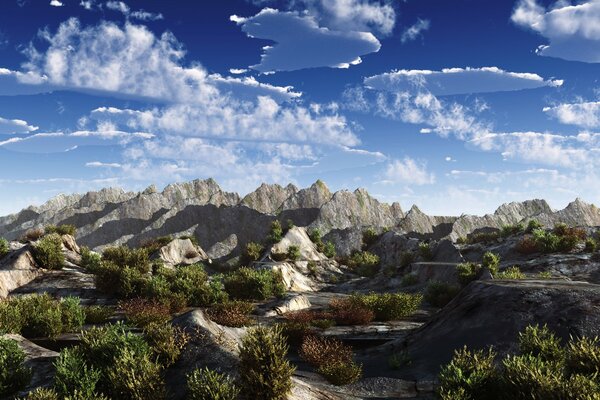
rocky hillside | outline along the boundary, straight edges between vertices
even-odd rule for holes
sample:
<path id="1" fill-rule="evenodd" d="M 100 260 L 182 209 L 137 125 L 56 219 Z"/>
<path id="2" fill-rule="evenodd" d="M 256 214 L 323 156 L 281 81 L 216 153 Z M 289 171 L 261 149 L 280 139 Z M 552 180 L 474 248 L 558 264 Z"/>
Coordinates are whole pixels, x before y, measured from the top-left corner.
<path id="1" fill-rule="evenodd" d="M 352 192 L 345 190 L 332 193 L 322 181 L 318 181 L 308 188 L 300 189 L 291 184 L 285 187 L 275 184 L 264 184 L 244 197 L 222 190 L 213 179 L 168 185 L 161 193 L 153 185 L 140 193 L 126 192 L 121 189 L 109 188 L 80 195 L 60 195 L 39 206 L 31 206 L 18 213 L 0 218 L 0 236 L 10 240 L 20 238 L 28 229 L 49 225 L 71 224 L 77 228 L 77 241 L 96 250 L 115 243 L 135 246 L 150 238 L 167 235 L 193 235 L 211 258 L 226 259 L 238 255 L 246 242 L 263 240 L 273 220 L 278 219 L 283 222 L 290 220 L 296 225 L 320 229 L 325 238 L 334 242 L 339 254 L 347 254 L 360 246 L 361 232 L 366 227 L 373 227 L 380 231 L 385 229 L 426 239 L 450 239 L 454 241 L 482 229 L 497 229 L 507 224 L 513 224 L 535 218 L 548 227 L 559 221 L 573 225 L 600 226 L 600 209 L 577 199 L 563 210 L 555 211 L 542 199 L 502 205 L 492 214 L 481 216 L 440 217 L 427 215 L 414 206 L 405 214 L 398 202 L 391 205 L 379 202 L 362 188 Z"/>

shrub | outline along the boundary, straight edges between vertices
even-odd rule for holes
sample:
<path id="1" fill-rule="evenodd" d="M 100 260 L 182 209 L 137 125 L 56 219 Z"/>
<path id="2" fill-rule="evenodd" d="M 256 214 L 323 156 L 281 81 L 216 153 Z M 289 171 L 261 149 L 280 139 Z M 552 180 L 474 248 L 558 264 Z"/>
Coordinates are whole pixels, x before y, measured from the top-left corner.
<path id="1" fill-rule="evenodd" d="M 275 220 L 271 223 L 271 227 L 270 232 L 268 236 L 268 241 L 272 243 L 277 243 L 282 240 L 283 236 L 283 231 L 281 223 L 279 220 Z"/>
<path id="2" fill-rule="evenodd" d="M 245 264 L 252 262 L 258 261 L 264 251 L 264 246 L 258 243 L 254 242 L 250 242 L 246 244 L 242 258 Z"/>
<path id="3" fill-rule="evenodd" d="M 168 235 L 154 238 L 147 239 L 141 243 L 141 247 L 146 249 L 147 253 L 151 254 L 159 250 L 173 241 L 174 239 L 172 236 Z"/>
<path id="4" fill-rule="evenodd" d="M 544 228 L 543 227 L 543 226 L 538 220 L 534 219 L 533 219 L 528 222 L 526 230 L 527 233 L 531 233 L 535 230 Z"/>
<path id="5" fill-rule="evenodd" d="M 328 363 L 337 363 L 335 362 L 347 363 L 352 362 L 353 355 L 352 348 L 344 344 L 340 340 L 333 338 L 332 339 L 317 337 L 319 336 L 309 335 L 304 338 L 299 353 L 302 359 L 316 367 L 319 367 Z"/>
<path id="6" fill-rule="evenodd" d="M 288 247 L 287 252 L 287 259 L 292 260 L 290 261 L 295 261 L 299 260 L 301 256 L 300 249 L 298 246 L 292 245 Z"/>
<path id="7" fill-rule="evenodd" d="M 53 389 L 39 387 L 28 393 L 27 397 L 23 400 L 61 400 L 57 392 Z"/>
<path id="8" fill-rule="evenodd" d="M 392 369 L 396 370 L 401 368 L 403 366 L 411 365 L 412 361 L 409 354 L 406 350 L 405 350 L 398 353 L 395 353 L 388 357 L 388 366 Z"/>
<path id="9" fill-rule="evenodd" d="M 152 347 L 152 351 L 162 365 L 168 367 L 174 364 L 179 358 L 183 350 L 191 337 L 182 328 L 176 327 L 166 323 L 157 323 L 153 322 L 144 327 L 144 334 L 150 346 Z"/>
<path id="10" fill-rule="evenodd" d="M 33 255 L 35 260 L 41 267 L 52 270 L 61 269 L 64 267 L 65 259 L 62 249 L 62 237 L 56 233 L 52 233 L 43 237 L 37 242 L 33 248 Z"/>
<path id="11" fill-rule="evenodd" d="M 585 242 L 585 246 L 584 251 L 590 253 L 591 253 L 595 252 L 597 248 L 597 244 L 596 240 L 592 238 L 588 238 Z M 1 255 L 1 251 L 0 249 L 0 253 Z"/>
<path id="12" fill-rule="evenodd" d="M 287 343 L 292 346 L 300 346 L 306 336 L 312 333 L 309 322 L 297 322 L 293 320 L 289 320 L 284 322 L 275 324 L 281 329 L 283 335 L 286 339 Z"/>
<path id="13" fill-rule="evenodd" d="M 106 293 L 113 294 L 120 298 L 130 298 L 142 296 L 145 292 L 150 279 L 143 273 L 136 269 L 127 266 L 122 267 L 110 261 L 103 261 L 100 266 L 95 272 L 95 282 L 98 289 Z"/>
<path id="14" fill-rule="evenodd" d="M 129 348 L 123 348 L 115 360 L 112 367 L 107 372 L 107 377 L 111 387 L 111 393 L 114 397 L 134 400 L 161 399 L 165 398 L 165 394 L 164 383 L 160 376 L 162 370 L 161 366 L 151 360 L 148 354 L 144 354 L 140 355 Z"/>
<path id="15" fill-rule="evenodd" d="M 423 296 L 420 294 L 396 293 L 370 293 L 365 295 L 359 294 L 352 294 L 349 300 L 357 305 L 373 311 L 375 320 L 380 321 L 386 321 L 395 320 L 409 316 L 415 312 L 421 304 Z"/>
<path id="16" fill-rule="evenodd" d="M 243 267 L 227 275 L 223 279 L 223 283 L 226 291 L 231 297 L 242 300 L 265 300 L 274 296 L 280 297 L 285 293 L 285 289 L 281 273 L 267 269 L 254 269 Z"/>
<path id="17" fill-rule="evenodd" d="M 498 272 L 499 265 L 500 261 L 500 257 L 498 255 L 491 252 L 487 252 L 483 254 L 482 264 L 483 268 L 487 268 L 494 277 Z"/>
<path id="18" fill-rule="evenodd" d="M 221 282 L 217 280 L 209 281 L 208 276 L 205 272 L 202 264 L 193 264 L 193 265 L 177 268 L 175 275 L 172 279 L 173 281 L 171 288 L 173 292 L 182 294 L 185 298 L 188 305 L 197 307 L 210 305 L 226 301 L 228 297 Z"/>
<path id="19" fill-rule="evenodd" d="M 338 325 L 365 325 L 374 320 L 374 312 L 368 308 L 360 305 L 348 298 L 342 299 L 335 299 L 330 302 L 329 307 L 331 310 L 332 317 Z"/>
<path id="20" fill-rule="evenodd" d="M 225 375 L 219 373 L 208 368 L 197 369 L 187 376 L 188 400 L 236 400 L 240 392 L 239 387 L 234 383 L 232 379 Z"/>
<path id="21" fill-rule="evenodd" d="M 414 285 L 418 283 L 418 276 L 414 273 L 410 273 L 405 275 L 404 275 L 401 282 L 401 286 L 405 287 Z"/>
<path id="22" fill-rule="evenodd" d="M 519 349 L 522 354 L 534 356 L 546 361 L 560 361 L 565 356 L 559 339 L 550 331 L 546 325 L 541 327 L 538 325 L 531 325 L 526 327 L 524 331 L 519 334 Z"/>
<path id="23" fill-rule="evenodd" d="M 177 312 L 186 307 L 188 303 L 187 296 L 183 293 L 177 293 L 172 290 L 172 279 L 161 275 L 159 276 L 155 276 L 148 281 L 145 291 L 145 294 L 148 298 L 168 307 L 171 312 Z"/>
<path id="24" fill-rule="evenodd" d="M 378 256 L 366 251 L 360 252 L 355 252 L 349 260 L 349 264 L 359 275 L 367 277 L 372 277 L 378 272 L 379 268 L 379 264 L 380 260 Z"/>
<path id="25" fill-rule="evenodd" d="M 317 265 L 315 261 L 311 260 L 312 261 L 308 261 L 307 266 L 308 273 L 313 277 L 316 277 L 317 275 Z"/>
<path id="26" fill-rule="evenodd" d="M 69 296 L 64 298 L 60 300 L 60 305 L 62 317 L 62 327 L 63 331 L 68 332 L 72 332 L 82 327 L 85 322 L 86 317 L 85 310 L 81 307 L 80 303 L 80 299 L 77 297 Z"/>
<path id="27" fill-rule="evenodd" d="M 598 338 L 584 338 L 572 339 L 570 340 L 566 348 L 565 366 L 567 371 L 570 375 L 577 374 L 592 376 L 600 376 L 600 342 Z"/>
<path id="28" fill-rule="evenodd" d="M 319 244 L 323 244 L 322 239 L 321 233 L 319 229 L 315 229 L 310 232 L 309 233 L 309 237 L 313 243 L 317 245 L 318 246 Z"/>
<path id="29" fill-rule="evenodd" d="M 321 252 L 327 257 L 330 258 L 335 258 L 336 256 L 336 251 L 334 243 L 330 241 L 326 241 L 328 242 L 325 242 L 323 248 Z"/>
<path id="30" fill-rule="evenodd" d="M 525 274 L 521 272 L 519 267 L 517 266 L 512 266 L 496 274 L 495 278 L 500 279 L 519 280 L 524 279 L 526 278 Z"/>
<path id="31" fill-rule="evenodd" d="M 343 362 L 336 362 L 334 363 L 328 363 L 323 365 L 318 368 L 318 372 L 326 378 L 331 383 L 338 386 L 350 384 L 359 380 L 362 375 L 362 367 L 354 362 L 345 363 Z"/>
<path id="32" fill-rule="evenodd" d="M 516 251 L 522 254 L 526 254 L 527 255 L 537 253 L 539 252 L 538 246 L 536 242 L 533 237 L 529 236 L 525 236 L 516 246 Z"/>
<path id="33" fill-rule="evenodd" d="M 9 244 L 7 240 L 3 238 L 0 238 L 0 258 L 2 258 L 8 254 L 10 250 Z"/>
<path id="34" fill-rule="evenodd" d="M 428 261 L 434 260 L 433 259 L 433 255 L 430 244 L 428 243 L 423 242 L 419 243 L 419 253 L 423 260 Z"/>
<path id="35" fill-rule="evenodd" d="M 102 306 L 96 305 L 98 306 L 90 306 L 84 309 L 85 315 L 85 323 L 90 324 L 101 324 L 106 323 L 109 318 L 113 315 L 113 308 L 106 306 Z"/>
<path id="36" fill-rule="evenodd" d="M 102 259 L 113 263 L 120 267 L 128 267 L 137 271 L 143 274 L 150 272 L 150 265 L 148 251 L 146 248 L 131 249 L 126 246 L 119 246 L 115 247 L 109 247 L 103 250 Z"/>
<path id="37" fill-rule="evenodd" d="M 25 321 L 24 322 L 25 316 L 21 312 L 21 308 L 16 305 L 16 301 L 12 299 L 6 300 L 0 300 L 0 335 L 8 334 L 13 333 L 17 334 L 21 333 L 21 331 Z"/>
<path id="38" fill-rule="evenodd" d="M 22 334 L 27 337 L 48 337 L 52 338 L 57 336 L 63 332 L 63 318 L 61 305 L 55 300 L 45 293 L 44 295 L 32 295 L 16 299 L 14 305 L 18 307 L 23 318 Z"/>
<path id="39" fill-rule="evenodd" d="M 379 236 L 374 228 L 369 228 L 364 231 L 363 230 L 362 239 L 363 249 L 367 249 L 371 246 L 378 240 Z"/>
<path id="40" fill-rule="evenodd" d="M 68 235 L 75 236 L 76 232 L 76 227 L 73 225 L 72 225 L 65 224 L 57 226 L 53 225 L 49 225 L 44 227 L 45 234 L 49 234 L 56 233 L 62 236 L 63 235 Z"/>
<path id="41" fill-rule="evenodd" d="M 550 400 L 562 400 L 561 391 L 564 377 L 560 369 L 559 364 L 553 361 L 549 361 L 529 354 L 517 356 L 509 356 L 503 360 L 503 367 L 504 369 L 503 378 L 506 394 L 515 399 Z"/>
<path id="42" fill-rule="evenodd" d="M 253 320 L 250 314 L 254 311 L 255 307 L 252 303 L 241 301 L 233 301 L 225 303 L 214 305 L 207 312 L 209 318 L 218 324 L 231 327 L 244 327 L 252 324 Z"/>
<path id="43" fill-rule="evenodd" d="M 432 306 L 442 308 L 452 300 L 460 291 L 460 287 L 443 282 L 436 281 L 429 283 L 425 291 L 424 300 Z"/>
<path id="44" fill-rule="evenodd" d="M 45 232 L 43 228 L 32 228 L 27 230 L 20 240 L 23 242 L 33 242 L 38 240 L 42 237 L 44 236 Z"/>
<path id="45" fill-rule="evenodd" d="M 511 225 L 506 225 L 502 226 L 500 233 L 500 236 L 505 237 L 507 237 L 521 233 L 525 231 L 525 226 L 521 223 L 517 223 L 519 224 Z"/>
<path id="46" fill-rule="evenodd" d="M 66 348 L 62 350 L 58 358 L 54 363 L 55 371 L 54 386 L 58 394 L 65 398 L 77 392 L 81 398 L 87 399 L 95 395 L 96 386 L 101 376 L 101 371 L 90 367 L 85 360 L 85 356 L 81 353 L 81 349 L 77 347 L 72 348 Z"/>
<path id="47" fill-rule="evenodd" d="M 26 387 L 31 378 L 31 370 L 24 365 L 26 354 L 19 346 L 16 341 L 0 337 L 0 397 L 9 396 Z"/>
<path id="48" fill-rule="evenodd" d="M 81 249 L 81 267 L 93 273 L 99 269 L 101 264 L 101 255 L 97 253 L 93 252 L 87 247 L 83 246 Z"/>
<path id="49" fill-rule="evenodd" d="M 465 263 L 457 264 L 456 268 L 458 276 L 459 282 L 464 286 L 475 280 L 481 272 L 481 266 L 477 264 L 470 262 Z"/>
<path id="50" fill-rule="evenodd" d="M 469 235 L 468 236 L 468 242 L 472 244 L 475 243 L 486 243 L 490 242 L 497 241 L 500 236 L 500 232 L 498 231 L 493 231 L 489 232 L 483 232 L 473 233 Z"/>
<path id="51" fill-rule="evenodd" d="M 480 350 L 472 352 L 465 347 L 460 350 L 456 350 L 450 363 L 444 366 L 441 370 L 439 377 L 440 383 L 439 394 L 442 400 L 482 400 L 495 398 L 494 388 L 498 378 L 494 363 L 496 355 L 490 348 L 486 351 Z"/>
<path id="52" fill-rule="evenodd" d="M 169 307 L 156 301 L 140 298 L 120 302 L 119 307 L 124 313 L 128 321 L 134 325 L 143 328 L 152 323 L 161 324 L 168 322 L 171 318 Z"/>
<path id="53" fill-rule="evenodd" d="M 240 376 L 244 393 L 250 398 L 278 400 L 283 400 L 291 390 L 292 386 L 291 378 L 295 370 L 287 359 L 288 346 L 282 333 L 281 328 L 276 326 L 271 328 L 260 326 L 250 330 L 242 340 L 240 351 Z"/>
<path id="54" fill-rule="evenodd" d="M 549 271 L 542 271 L 538 273 L 537 276 L 538 279 L 552 279 L 552 273 Z"/>
<path id="55" fill-rule="evenodd" d="M 600 385 L 597 381 L 587 376 L 577 375 L 571 375 L 566 383 L 565 383 L 563 391 L 563 400 L 600 400 Z"/>

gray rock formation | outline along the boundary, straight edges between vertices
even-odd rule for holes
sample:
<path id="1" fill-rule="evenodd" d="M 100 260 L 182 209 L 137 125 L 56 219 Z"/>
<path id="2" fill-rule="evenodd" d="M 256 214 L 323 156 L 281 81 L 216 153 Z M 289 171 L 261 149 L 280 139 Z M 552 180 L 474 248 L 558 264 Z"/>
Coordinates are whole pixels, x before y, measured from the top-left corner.
<path id="1" fill-rule="evenodd" d="M 257 189 L 244 197 L 241 202 L 242 204 L 247 206 L 262 213 L 269 214 L 276 214 L 280 209 L 284 201 L 299 191 L 295 185 L 290 184 L 284 188 L 277 184 L 263 184 Z"/>

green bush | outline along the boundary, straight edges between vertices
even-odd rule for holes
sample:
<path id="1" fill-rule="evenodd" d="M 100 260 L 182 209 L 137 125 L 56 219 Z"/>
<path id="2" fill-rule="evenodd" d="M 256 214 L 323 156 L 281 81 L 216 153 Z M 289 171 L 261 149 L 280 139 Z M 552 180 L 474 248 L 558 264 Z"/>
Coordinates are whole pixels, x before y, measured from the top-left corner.
<path id="1" fill-rule="evenodd" d="M 379 236 L 375 229 L 373 228 L 369 228 L 364 231 L 363 230 L 362 239 L 363 249 L 367 249 L 371 246 L 378 240 Z"/>
<path id="2" fill-rule="evenodd" d="M 274 296 L 281 297 L 285 292 L 285 288 L 283 283 L 283 279 L 280 273 L 269 269 L 255 269 L 243 267 L 235 271 L 224 276 L 223 282 L 226 292 L 233 298 L 243 300 L 265 300 Z"/>
<path id="3" fill-rule="evenodd" d="M 21 333 L 27 337 L 48 337 L 52 338 L 57 336 L 63 332 L 63 317 L 62 308 L 58 301 L 54 300 L 48 294 L 42 295 L 32 295 L 19 298 L 15 300 L 15 306 L 18 307 L 23 318 L 23 323 Z"/>
<path id="4" fill-rule="evenodd" d="M 173 312 L 177 312 L 184 308 L 188 305 L 188 300 L 185 294 L 172 291 L 172 284 L 173 276 L 171 277 L 160 275 L 152 278 L 148 282 L 145 293 L 146 297 L 166 306 Z"/>
<path id="5" fill-rule="evenodd" d="M 531 233 L 535 230 L 539 229 L 543 229 L 543 225 L 537 220 L 535 219 L 533 219 L 528 222 L 526 230 L 527 233 Z"/>
<path id="6" fill-rule="evenodd" d="M 95 279 L 96 287 L 103 292 L 115 295 L 120 298 L 130 298 L 142 296 L 145 292 L 150 279 L 143 273 L 136 269 L 128 266 L 123 267 L 111 261 L 103 261 L 100 266 L 95 272 Z"/>
<path id="7" fill-rule="evenodd" d="M 31 377 L 31 370 L 24 365 L 26 356 L 24 351 L 20 348 L 16 341 L 0 337 L 0 397 L 9 396 L 24 388 L 29 384 Z"/>
<path id="8" fill-rule="evenodd" d="M 158 399 L 164 399 L 166 396 L 163 380 L 160 378 L 162 370 L 161 366 L 150 359 L 149 354 L 139 354 L 128 348 L 121 350 L 112 367 L 107 372 L 107 377 L 111 387 L 111 395 L 115 398 L 137 400 Z"/>
<path id="9" fill-rule="evenodd" d="M 582 375 L 600 377 L 600 342 L 598 338 L 584 338 L 571 339 L 566 348 L 565 361 L 565 365 L 567 372 L 571 375 L 578 374 Z"/>
<path id="10" fill-rule="evenodd" d="M 471 352 L 465 347 L 460 350 L 456 350 L 450 363 L 446 365 L 442 368 L 439 376 L 440 384 L 439 394 L 442 400 L 480 400 L 495 399 L 495 390 L 498 379 L 498 375 L 494 365 L 496 354 L 490 349 L 487 351 L 480 350 Z"/>
<path id="11" fill-rule="evenodd" d="M 335 385 L 340 386 L 354 383 L 359 380 L 362 375 L 362 367 L 354 362 L 342 362 L 326 363 L 318 368 L 317 372 L 324 376 L 329 382 Z"/>
<path id="12" fill-rule="evenodd" d="M 188 400 L 236 400 L 240 392 L 239 388 L 232 379 L 225 375 L 219 373 L 208 368 L 197 369 L 187 376 Z"/>
<path id="13" fill-rule="evenodd" d="M 294 245 L 290 245 L 287 250 L 287 259 L 292 260 L 290 261 L 295 261 L 299 260 L 301 256 L 300 249 L 299 247 Z"/>
<path id="14" fill-rule="evenodd" d="M 95 305 L 97 306 L 90 306 L 84 309 L 85 315 L 85 324 L 102 324 L 106 323 L 109 318 L 113 315 L 113 308 L 106 306 Z"/>
<path id="15" fill-rule="evenodd" d="M 600 384 L 597 380 L 587 376 L 577 375 L 571 375 L 568 381 L 564 385 L 562 400 L 600 400 Z"/>
<path id="16" fill-rule="evenodd" d="M 372 253 L 365 251 L 355 252 L 351 257 L 348 263 L 350 267 L 354 269 L 356 273 L 362 276 L 369 277 L 373 277 L 379 270 L 380 258 L 376 255 Z"/>
<path id="17" fill-rule="evenodd" d="M 83 398 L 87 399 L 96 395 L 96 386 L 101 376 L 101 372 L 89 366 L 86 361 L 85 357 L 82 353 L 80 348 L 74 347 L 72 348 L 66 348 L 61 351 L 58 359 L 54 362 L 55 370 L 54 386 L 58 394 L 65 398 L 77 392 Z"/>
<path id="18" fill-rule="evenodd" d="M 22 328 L 24 324 L 24 317 L 21 312 L 21 308 L 17 306 L 14 299 L 8 299 L 6 300 L 0 300 L 0 335 L 13 333 L 17 334 L 21 333 Z"/>
<path id="19" fill-rule="evenodd" d="M 86 317 L 85 310 L 81 307 L 80 303 L 80 299 L 77 297 L 69 296 L 64 298 L 60 300 L 60 305 L 62 317 L 62 327 L 63 331 L 68 332 L 72 332 L 77 330 L 82 327 L 85 322 Z"/>
<path id="20" fill-rule="evenodd" d="M 419 243 L 419 253 L 422 259 L 426 261 L 430 261 L 433 260 L 433 255 L 430 244 L 428 243 L 423 242 Z"/>
<path id="21" fill-rule="evenodd" d="M 325 242 L 323 248 L 321 252 L 327 257 L 331 259 L 336 257 L 336 251 L 334 243 L 330 241 L 326 241 L 328 242 Z"/>
<path id="22" fill-rule="evenodd" d="M 9 244 L 7 240 L 3 238 L 0 238 L 0 258 L 2 258 L 8 254 L 10 250 Z"/>
<path id="23" fill-rule="evenodd" d="M 264 247 L 262 244 L 254 242 L 250 242 L 246 244 L 242 257 L 244 261 L 244 264 L 249 264 L 247 263 L 258 261 L 264 251 Z"/>
<path id="24" fill-rule="evenodd" d="M 460 290 L 460 287 L 443 282 L 434 281 L 434 282 L 429 283 L 425 291 L 424 300 L 432 306 L 441 308 L 443 307 L 456 297 Z"/>
<path id="25" fill-rule="evenodd" d="M 143 274 L 150 272 L 150 264 L 148 252 L 146 248 L 131 249 L 126 246 L 118 246 L 114 247 L 109 247 L 104 250 L 102 256 L 103 260 L 113 263 L 122 268 L 128 267 L 137 271 Z"/>
<path id="26" fill-rule="evenodd" d="M 498 255 L 491 252 L 487 252 L 483 254 L 482 264 L 483 268 L 487 268 L 494 277 L 495 277 L 498 272 L 499 265 L 500 261 L 500 257 Z"/>
<path id="27" fill-rule="evenodd" d="M 43 268 L 53 270 L 62 269 L 65 262 L 65 258 L 62 249 L 62 237 L 56 233 L 52 233 L 41 238 L 33 247 L 33 256 L 36 262 Z"/>
<path id="28" fill-rule="evenodd" d="M 224 302 L 228 300 L 228 296 L 221 282 L 217 280 L 208 281 L 208 276 L 201 264 L 196 264 L 177 268 L 173 281 L 171 290 L 176 293 L 180 293 L 184 295 L 188 305 L 198 307 L 203 306 L 207 306 Z"/>
<path id="29" fill-rule="evenodd" d="M 61 400 L 57 392 L 53 389 L 40 387 L 28 393 L 27 397 L 22 400 Z"/>
<path id="30" fill-rule="evenodd" d="M 562 391 L 564 377 L 560 368 L 560 364 L 554 361 L 548 361 L 530 354 L 516 356 L 509 356 L 503 360 L 503 365 L 504 371 L 503 375 L 504 387 L 508 396 L 513 399 L 534 400 L 563 400 Z"/>
<path id="31" fill-rule="evenodd" d="M 316 245 L 317 249 L 320 253 L 323 253 L 326 257 L 330 258 L 334 258 L 336 255 L 336 251 L 335 246 L 332 241 L 323 242 L 320 230 L 318 229 L 313 229 L 309 234 L 311 241 Z"/>
<path id="32" fill-rule="evenodd" d="M 268 241 L 272 243 L 277 243 L 282 240 L 283 236 L 283 231 L 281 223 L 279 220 L 274 220 L 271 224 L 271 228 L 270 232 L 268 236 Z"/>
<path id="33" fill-rule="evenodd" d="M 291 378 L 295 370 L 287 359 L 288 346 L 280 326 L 270 327 L 260 326 L 250 330 L 247 335 L 243 338 L 240 350 L 240 375 L 243 392 L 248 398 L 278 400 L 282 400 L 286 398 L 292 387 Z"/>
<path id="34" fill-rule="evenodd" d="M 562 360 L 564 356 L 564 351 L 561 346 L 560 340 L 550 331 L 546 325 L 540 327 L 539 325 L 528 325 L 523 332 L 519 333 L 519 349 L 522 354 L 537 357 L 543 360 L 557 362 Z"/>
<path id="35" fill-rule="evenodd" d="M 312 242 L 318 246 L 318 245 L 323 243 L 322 240 L 322 236 L 320 231 L 318 228 L 309 232 L 309 236 Z"/>
<path id="36" fill-rule="evenodd" d="M 372 311 L 377 321 L 386 321 L 395 320 L 412 315 L 417 310 L 421 303 L 423 298 L 422 294 L 396 293 L 370 293 L 368 294 L 352 294 L 349 299 L 359 307 L 364 307 Z"/>
<path id="37" fill-rule="evenodd" d="M 458 276 L 459 282 L 464 286 L 475 280 L 479 275 L 481 271 L 481 266 L 477 264 L 470 262 L 465 263 L 457 264 L 456 268 Z"/>
<path id="38" fill-rule="evenodd" d="M 597 244 L 596 240 L 592 238 L 588 238 L 585 242 L 585 246 L 584 251 L 589 253 L 593 253 L 595 252 L 597 248 Z M 0 253 L 1 255 L 1 250 Z"/>
<path id="39" fill-rule="evenodd" d="M 64 224 L 58 226 L 52 225 L 48 225 L 44 227 L 45 234 L 51 234 L 55 233 L 61 235 L 68 235 L 75 236 L 76 232 L 76 227 L 73 225 Z"/>
<path id="40" fill-rule="evenodd" d="M 231 327 L 242 327 L 250 325 L 254 322 L 253 318 L 249 315 L 255 310 L 255 306 L 251 303 L 243 301 L 232 301 L 221 304 L 217 304 L 211 307 L 207 312 L 209 318 L 218 324 Z"/>
<path id="41" fill-rule="evenodd" d="M 521 223 L 517 223 L 519 224 L 511 225 L 506 225 L 502 226 L 500 233 L 500 236 L 504 237 L 508 237 L 514 235 L 519 234 L 525 231 L 525 226 Z"/>
<path id="42" fill-rule="evenodd" d="M 498 279 L 519 280 L 524 279 L 526 278 L 525 274 L 521 272 L 520 268 L 517 266 L 512 266 L 496 274 L 495 278 Z"/>
<path id="43" fill-rule="evenodd" d="M 100 254 L 93 252 L 87 247 L 83 246 L 81 249 L 81 267 L 93 273 L 99 269 L 101 265 L 102 258 Z"/>
<path id="44" fill-rule="evenodd" d="M 190 338 L 188 334 L 181 328 L 173 326 L 167 323 L 150 323 L 144 327 L 144 333 L 147 340 L 152 349 L 152 351 L 159 363 L 165 367 L 173 365 L 179 358 Z"/>

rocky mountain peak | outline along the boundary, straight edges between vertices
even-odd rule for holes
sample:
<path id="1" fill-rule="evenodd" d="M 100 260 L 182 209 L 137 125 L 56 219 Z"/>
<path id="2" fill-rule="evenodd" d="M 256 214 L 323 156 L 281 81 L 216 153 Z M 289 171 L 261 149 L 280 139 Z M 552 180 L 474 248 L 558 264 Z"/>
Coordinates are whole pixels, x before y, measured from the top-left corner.
<path id="1" fill-rule="evenodd" d="M 263 183 L 259 188 L 245 196 L 240 203 L 245 205 L 262 213 L 271 214 L 275 214 L 280 208 L 285 200 L 296 193 L 299 189 L 297 187 L 291 184 L 287 185 L 285 188 L 278 184 L 269 184 Z"/>
<path id="2" fill-rule="evenodd" d="M 332 194 L 326 184 L 320 180 L 318 180 L 308 188 L 299 190 L 284 201 L 280 208 L 283 210 L 310 209 L 319 209 L 332 198 Z"/>

